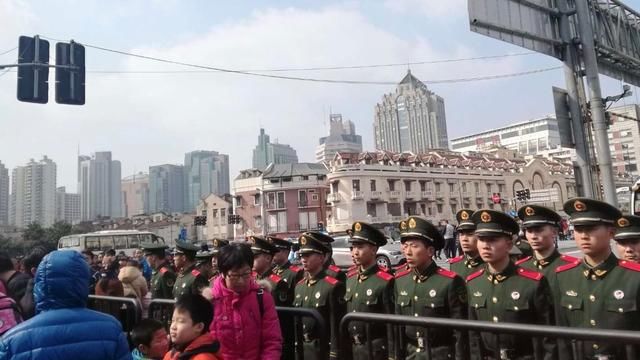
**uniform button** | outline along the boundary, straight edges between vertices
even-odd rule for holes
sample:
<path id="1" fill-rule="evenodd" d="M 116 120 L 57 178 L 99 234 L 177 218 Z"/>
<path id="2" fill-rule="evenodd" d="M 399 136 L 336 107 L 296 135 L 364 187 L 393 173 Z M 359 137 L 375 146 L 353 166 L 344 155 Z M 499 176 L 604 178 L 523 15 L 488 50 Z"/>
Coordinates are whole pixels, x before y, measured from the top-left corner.
<path id="1" fill-rule="evenodd" d="M 418 300 L 418 296 L 414 296 L 414 300 Z"/>
<path id="2" fill-rule="evenodd" d="M 590 319 L 590 323 L 592 326 L 596 326 L 596 321 L 592 319 L 591 321 Z"/>
<path id="3" fill-rule="evenodd" d="M 492 320 L 494 321 L 492 322 L 498 322 L 498 317 L 497 316 L 493 316 Z"/>
<path id="4" fill-rule="evenodd" d="M 570 304 L 568 306 L 569 309 L 572 309 L 573 306 Z"/>
<path id="5" fill-rule="evenodd" d="M 599 348 L 600 347 L 596 344 L 593 344 L 593 349 L 598 350 Z"/>
<path id="6" fill-rule="evenodd" d="M 592 275 L 591 278 L 592 280 L 596 280 L 597 278 L 597 276 L 596 275 Z"/>
<path id="7" fill-rule="evenodd" d="M 473 306 L 477 309 L 478 308 L 478 304 L 476 304 Z"/>
<path id="8" fill-rule="evenodd" d="M 515 305 L 513 309 L 516 311 L 517 311 L 520 309 L 516 306 Z"/>
<path id="9" fill-rule="evenodd" d="M 358 297 L 358 293 L 356 293 L 355 295 L 356 299 Z"/>
<path id="10" fill-rule="evenodd" d="M 591 302 L 595 302 L 596 299 L 594 295 L 590 295 L 589 298 Z"/>
<path id="11" fill-rule="evenodd" d="M 493 296 L 492 301 L 494 304 L 497 303 L 498 300 L 495 296 L 494 298 Z"/>
<path id="12" fill-rule="evenodd" d="M 623 312 L 623 308 L 618 308 L 618 312 L 622 313 Z"/>
<path id="13" fill-rule="evenodd" d="M 415 313 L 414 316 L 417 317 L 420 315 L 417 313 Z"/>

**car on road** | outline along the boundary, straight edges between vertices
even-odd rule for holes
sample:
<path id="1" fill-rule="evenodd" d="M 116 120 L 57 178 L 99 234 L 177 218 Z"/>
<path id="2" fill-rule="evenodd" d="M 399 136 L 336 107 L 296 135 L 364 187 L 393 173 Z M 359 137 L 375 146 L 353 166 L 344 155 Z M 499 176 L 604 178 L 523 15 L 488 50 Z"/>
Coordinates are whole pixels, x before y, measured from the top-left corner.
<path id="1" fill-rule="evenodd" d="M 387 236 L 387 244 L 378 249 L 376 260 L 378 265 L 390 268 L 405 262 L 406 261 L 401 251 L 401 246 L 400 242 L 396 242 Z M 336 236 L 332 244 L 333 252 L 333 260 L 335 265 L 341 268 L 348 268 L 353 265 L 353 263 L 350 252 L 349 236 Z"/>

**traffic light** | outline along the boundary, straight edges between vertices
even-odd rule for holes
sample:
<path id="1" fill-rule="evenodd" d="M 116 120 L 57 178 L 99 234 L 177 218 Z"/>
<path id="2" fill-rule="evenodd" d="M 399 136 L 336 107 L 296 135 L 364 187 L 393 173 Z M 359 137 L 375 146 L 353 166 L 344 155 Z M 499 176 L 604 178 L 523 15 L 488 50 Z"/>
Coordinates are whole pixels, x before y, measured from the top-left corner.
<path id="1" fill-rule="evenodd" d="M 44 104 L 48 102 L 49 50 L 49 42 L 45 40 L 41 40 L 38 36 L 33 37 L 19 36 L 19 49 L 18 64 L 34 64 L 30 65 L 18 66 L 17 83 L 17 97 L 19 101 L 38 103 Z M 38 63 L 44 65 L 39 67 Z"/>
<path id="2" fill-rule="evenodd" d="M 531 196 L 530 189 L 525 189 L 524 192 L 524 196 L 526 200 L 532 199 L 531 198 Z"/>
<path id="3" fill-rule="evenodd" d="M 56 77 L 56 102 L 60 104 L 81 105 L 85 104 L 85 47 L 72 41 L 69 43 L 56 43 Z"/>
<path id="4" fill-rule="evenodd" d="M 205 216 L 195 216 L 194 219 L 194 225 L 197 226 L 202 226 L 206 225 L 207 219 L 207 217 Z"/>
<path id="5" fill-rule="evenodd" d="M 228 217 L 228 224 L 234 224 L 235 218 L 233 214 L 229 214 Z"/>

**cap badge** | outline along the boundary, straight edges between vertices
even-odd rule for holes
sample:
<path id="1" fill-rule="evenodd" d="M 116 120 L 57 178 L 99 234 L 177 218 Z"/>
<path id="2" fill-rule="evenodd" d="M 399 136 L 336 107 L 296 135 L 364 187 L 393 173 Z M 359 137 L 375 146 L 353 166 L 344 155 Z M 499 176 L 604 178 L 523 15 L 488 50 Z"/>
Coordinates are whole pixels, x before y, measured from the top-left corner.
<path id="1" fill-rule="evenodd" d="M 513 300 L 517 300 L 521 297 L 520 296 L 519 292 L 515 291 L 511 293 L 511 296 Z"/>
<path id="2" fill-rule="evenodd" d="M 431 297 L 435 297 L 436 295 L 436 290 L 432 289 L 429 292 L 429 296 Z"/>
<path id="3" fill-rule="evenodd" d="M 462 211 L 460 215 L 460 218 L 463 220 L 468 220 L 469 216 L 468 212 L 466 211 Z"/>
<path id="4" fill-rule="evenodd" d="M 361 224 L 357 222 L 356 224 L 355 222 L 354 229 L 356 232 L 360 232 L 362 229 L 362 228 Z"/>
<path id="5" fill-rule="evenodd" d="M 307 238 L 304 236 L 303 235 L 300 239 L 300 244 L 302 245 L 306 245 L 307 243 Z"/>
<path id="6" fill-rule="evenodd" d="M 415 219 L 411 218 L 408 223 L 409 227 L 410 228 L 412 229 L 416 227 L 416 223 Z"/>
<path id="7" fill-rule="evenodd" d="M 577 297 L 578 296 L 577 292 L 574 291 L 574 290 L 570 290 L 566 292 L 566 295 L 573 297 Z"/>
<path id="8" fill-rule="evenodd" d="M 618 218 L 617 225 L 620 227 L 626 227 L 630 226 L 630 222 L 625 218 L 624 217 L 619 219 Z"/>
<path id="9" fill-rule="evenodd" d="M 615 290 L 613 294 L 616 299 L 619 300 L 624 298 L 624 292 L 621 290 Z"/>
<path id="10" fill-rule="evenodd" d="M 482 212 L 480 217 L 482 222 L 487 223 L 491 221 L 492 220 L 491 215 L 487 212 Z"/>
<path id="11" fill-rule="evenodd" d="M 473 293 L 473 296 L 476 297 L 481 297 L 482 295 L 482 293 L 478 291 L 477 291 Z"/>
<path id="12" fill-rule="evenodd" d="M 250 242 L 251 244 L 255 244 L 256 240 L 254 236 L 251 236 L 250 238 Z"/>
<path id="13" fill-rule="evenodd" d="M 527 216 L 531 216 L 535 215 L 535 210 L 531 207 L 526 207 L 525 209 L 525 213 Z"/>
<path id="14" fill-rule="evenodd" d="M 217 239 L 214 239 L 213 244 L 214 247 L 219 247 L 219 243 Z"/>
<path id="15" fill-rule="evenodd" d="M 404 221 L 403 220 L 400 224 L 401 230 L 406 230 L 407 228 L 407 223 Z"/>
<path id="16" fill-rule="evenodd" d="M 579 212 L 582 212 L 587 210 L 587 206 L 582 202 L 578 200 L 574 202 L 574 209 Z"/>

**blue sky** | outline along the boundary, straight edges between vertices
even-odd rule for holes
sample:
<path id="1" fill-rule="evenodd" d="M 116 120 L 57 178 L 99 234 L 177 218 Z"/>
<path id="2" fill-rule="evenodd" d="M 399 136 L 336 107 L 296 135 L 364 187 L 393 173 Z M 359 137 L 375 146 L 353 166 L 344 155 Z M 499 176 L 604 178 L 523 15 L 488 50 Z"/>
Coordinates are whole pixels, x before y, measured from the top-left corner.
<path id="1" fill-rule="evenodd" d="M 524 52 L 525 50 L 469 31 L 465 0 L 311 1 L 209 1 L 147 0 L 98 2 L 88 0 L 34 1 L 0 0 L 0 53 L 17 45 L 17 35 L 42 35 L 187 62 L 235 69 L 350 65 L 407 62 Z M 383 93 L 394 91 L 394 86 L 326 84 L 261 79 L 225 74 L 87 74 L 87 106 L 77 107 L 18 103 L 15 99 L 15 73 L 0 76 L 0 159 L 9 169 L 45 154 L 58 163 L 58 184 L 75 190 L 77 148 L 83 153 L 108 150 L 123 163 L 123 176 L 159 163 L 181 163 L 185 152 L 197 149 L 215 150 L 230 154 L 232 178 L 241 169 L 251 167 L 251 150 L 255 146 L 261 125 L 272 138 L 296 147 L 301 161 L 312 161 L 318 138 L 325 135 L 329 108 L 354 121 L 367 149 L 373 149 L 373 110 Z M 445 99 L 449 138 L 455 137 L 552 113 L 551 86 L 564 86 L 563 72 L 559 70 L 528 76 L 500 80 L 428 86 Z M 540 54 L 442 65 L 414 65 L 410 70 L 424 81 L 511 73 L 561 65 L 558 61 Z M 88 70 L 185 70 L 181 68 L 87 49 Z M 399 81 L 407 71 L 404 67 L 337 71 L 294 72 L 290 75 L 338 79 Z M 603 78 L 605 94 L 618 93 L 620 82 Z M 13 63 L 16 51 L 0 57 L 0 63 Z M 640 0 L 628 1 L 627 5 L 640 9 Z M 635 96 L 625 101 L 637 101 Z"/>

